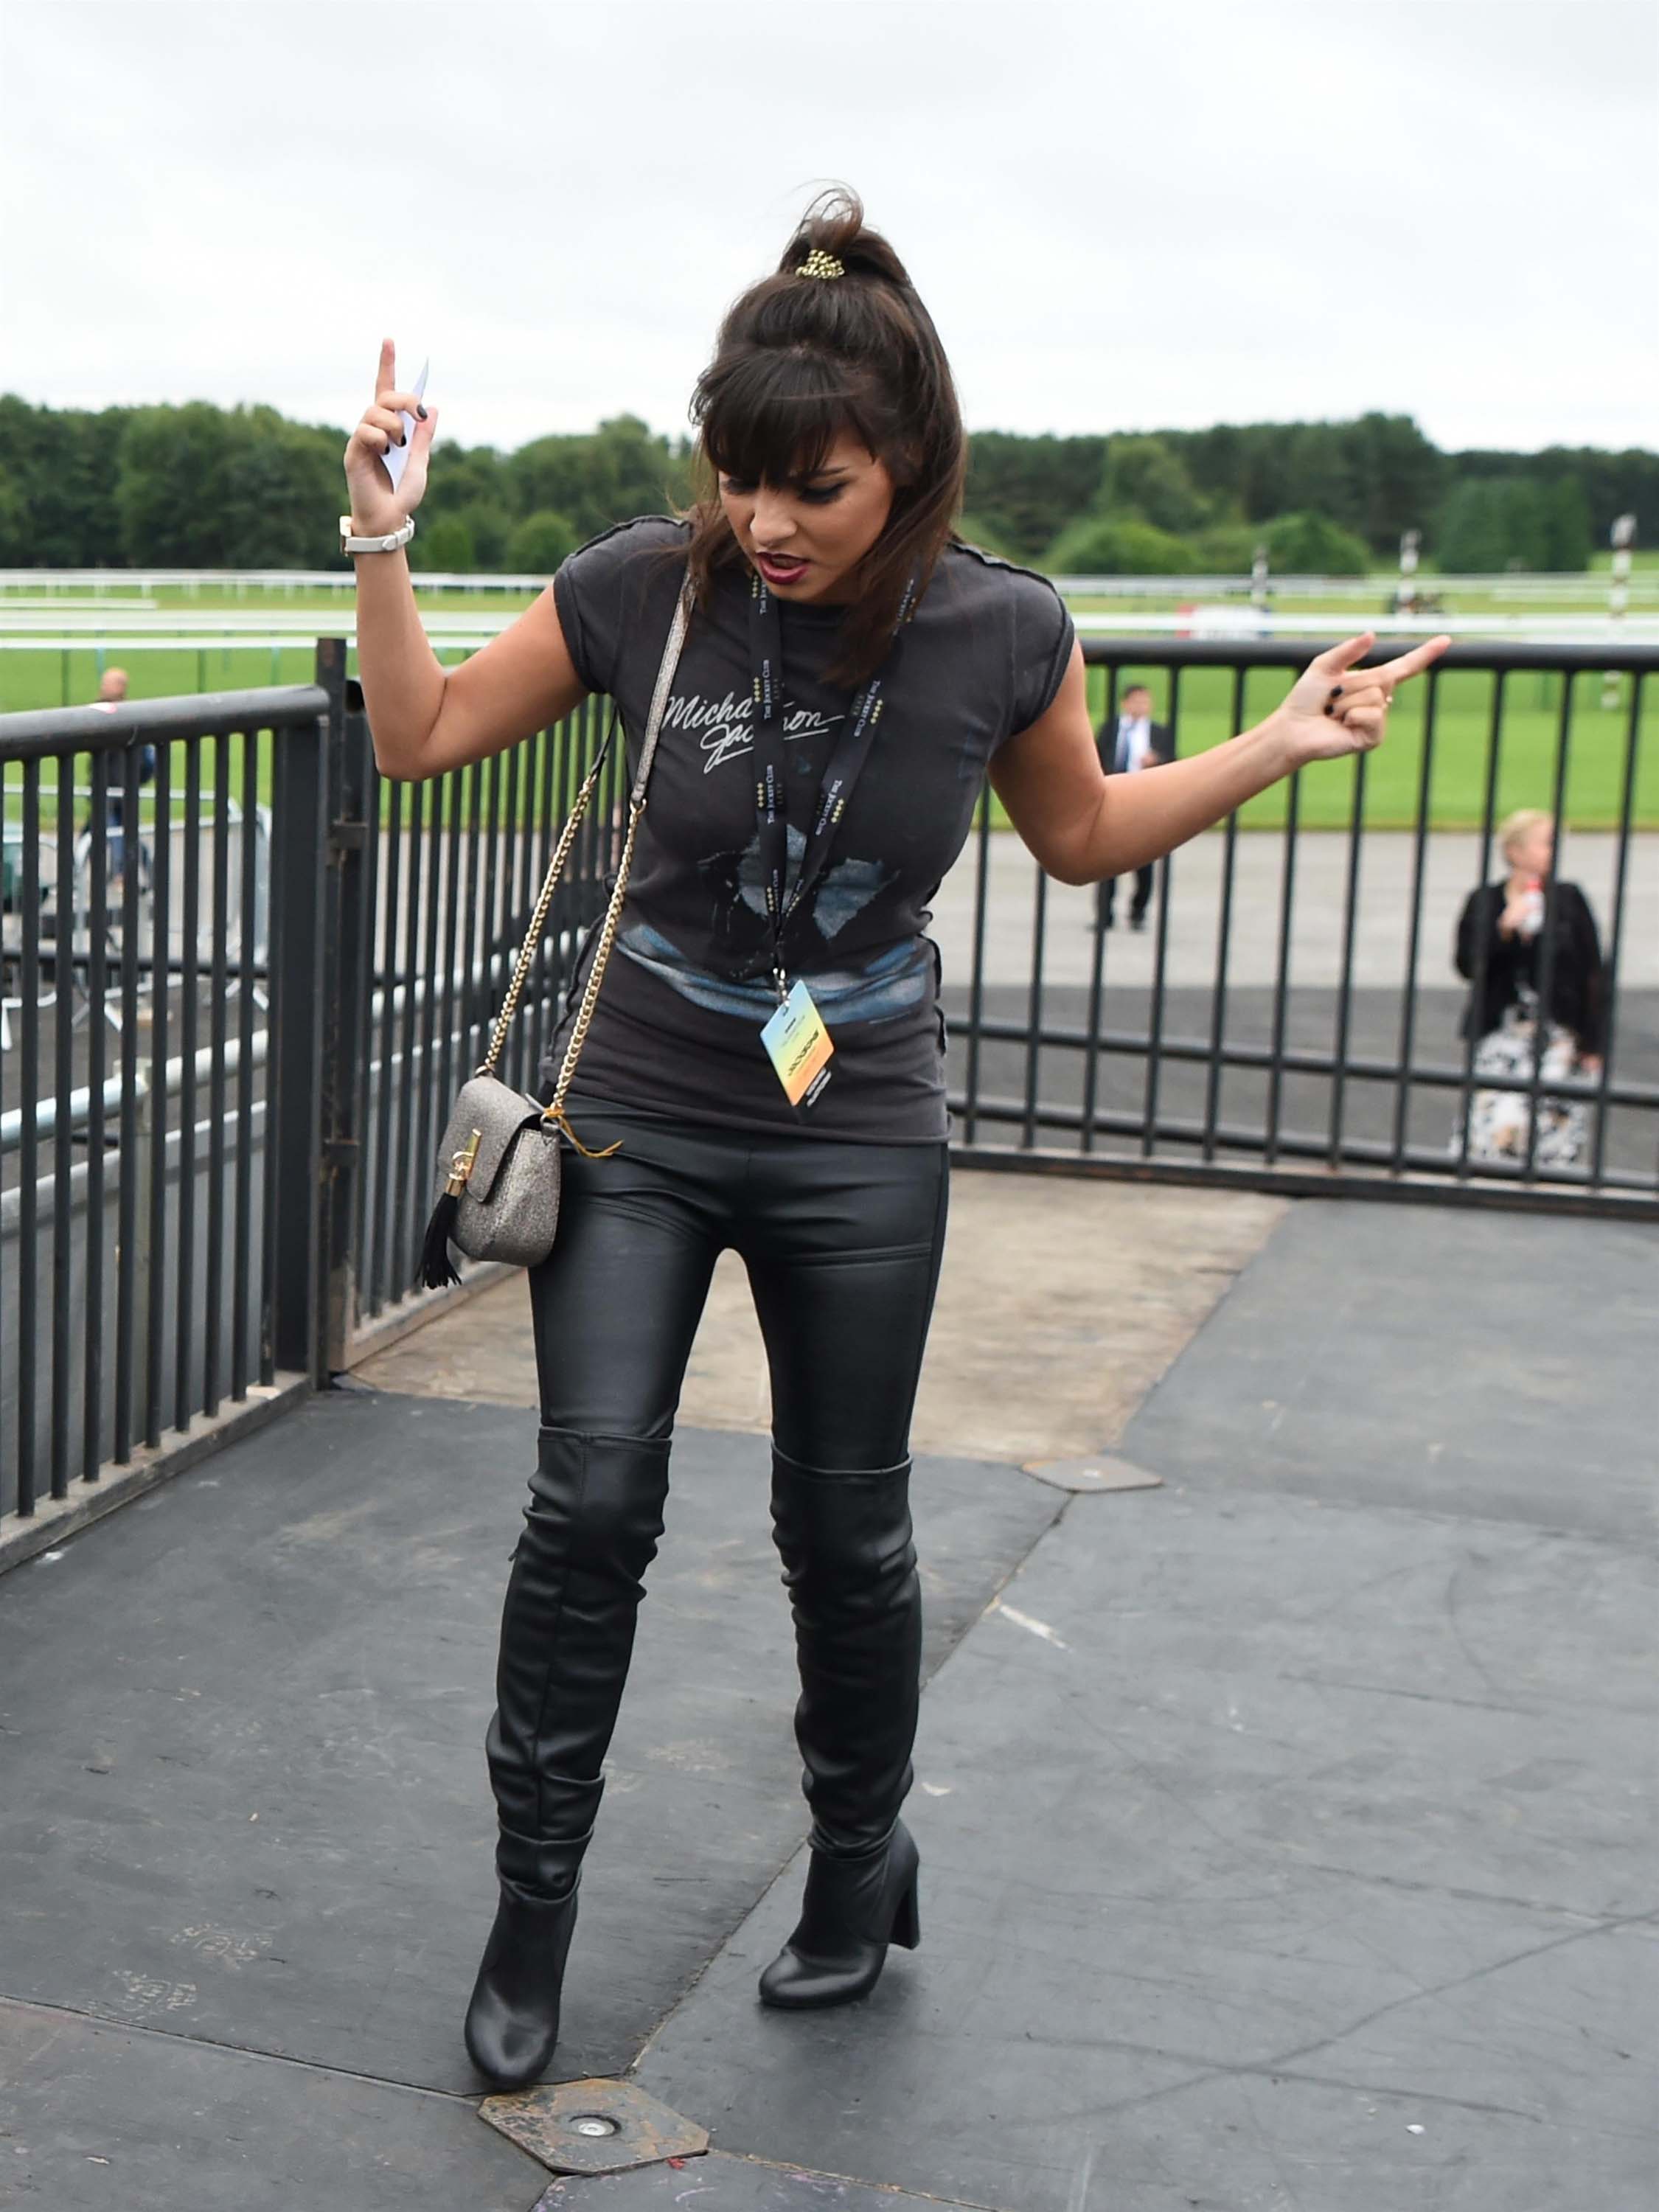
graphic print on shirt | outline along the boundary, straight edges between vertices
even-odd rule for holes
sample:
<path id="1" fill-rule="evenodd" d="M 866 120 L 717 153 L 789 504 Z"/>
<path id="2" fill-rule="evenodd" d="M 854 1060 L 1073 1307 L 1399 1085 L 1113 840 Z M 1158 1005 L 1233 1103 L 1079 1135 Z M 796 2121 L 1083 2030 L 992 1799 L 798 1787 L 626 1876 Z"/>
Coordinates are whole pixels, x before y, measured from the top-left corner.
<path id="1" fill-rule="evenodd" d="M 663 732 L 683 731 L 695 734 L 703 755 L 704 774 L 753 752 L 753 696 L 727 691 L 717 700 L 707 701 L 696 692 L 669 699 L 663 718 Z M 802 708 L 786 699 L 780 724 L 786 744 L 828 737 L 845 718 L 842 714 L 829 714 L 811 708 Z"/>

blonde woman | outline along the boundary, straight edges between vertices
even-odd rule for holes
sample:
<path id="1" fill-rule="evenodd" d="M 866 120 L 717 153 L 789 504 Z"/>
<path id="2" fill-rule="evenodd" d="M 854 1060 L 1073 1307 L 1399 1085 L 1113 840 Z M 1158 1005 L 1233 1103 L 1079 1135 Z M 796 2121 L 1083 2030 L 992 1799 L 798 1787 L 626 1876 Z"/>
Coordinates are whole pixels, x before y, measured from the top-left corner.
<path id="1" fill-rule="evenodd" d="M 1497 833 L 1507 873 L 1473 891 L 1460 918 L 1455 954 L 1456 969 L 1473 986 L 1460 1034 L 1474 1037 L 1474 1073 L 1529 1081 L 1536 1058 L 1540 1079 L 1553 1081 L 1600 1073 L 1605 1043 L 1605 979 L 1596 927 L 1588 901 L 1579 885 L 1553 878 L 1554 822 L 1545 811 L 1522 809 L 1508 816 Z M 1530 1103 L 1519 1091 L 1485 1089 L 1473 1094 L 1468 1151 L 1473 1158 L 1513 1160 L 1526 1158 Z M 1584 1152 L 1587 1115 L 1583 1103 L 1540 1095 L 1534 1158 L 1540 1166 L 1572 1165 Z"/>

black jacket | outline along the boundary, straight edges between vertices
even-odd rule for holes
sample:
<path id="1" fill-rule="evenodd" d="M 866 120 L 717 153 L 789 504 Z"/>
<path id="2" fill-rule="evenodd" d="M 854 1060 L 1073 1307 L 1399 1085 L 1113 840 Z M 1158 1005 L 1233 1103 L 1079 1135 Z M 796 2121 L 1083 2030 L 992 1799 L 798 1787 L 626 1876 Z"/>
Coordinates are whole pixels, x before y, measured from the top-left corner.
<path id="1" fill-rule="evenodd" d="M 1116 772 L 1115 760 L 1120 715 L 1115 712 L 1098 729 L 1096 741 L 1104 770 L 1109 775 Z M 1148 725 L 1151 748 L 1149 764 L 1166 763 L 1174 757 L 1175 750 L 1167 726 L 1154 720 Z"/>
<path id="2" fill-rule="evenodd" d="M 1558 880 L 1550 893 L 1545 928 L 1534 939 L 1501 937 L 1497 926 L 1507 901 L 1507 880 L 1480 885 L 1468 899 L 1458 926 L 1455 957 L 1458 972 L 1475 984 L 1459 1033 L 1480 1036 L 1498 1028 L 1507 1008 L 1519 1001 L 1522 983 L 1540 994 L 1548 990 L 1544 1009 L 1550 1018 L 1577 1035 L 1582 1051 L 1600 1055 L 1605 1049 L 1607 1016 L 1605 977 L 1595 925 L 1588 902 L 1577 884 Z M 1484 977 L 1477 981 L 1484 957 Z"/>

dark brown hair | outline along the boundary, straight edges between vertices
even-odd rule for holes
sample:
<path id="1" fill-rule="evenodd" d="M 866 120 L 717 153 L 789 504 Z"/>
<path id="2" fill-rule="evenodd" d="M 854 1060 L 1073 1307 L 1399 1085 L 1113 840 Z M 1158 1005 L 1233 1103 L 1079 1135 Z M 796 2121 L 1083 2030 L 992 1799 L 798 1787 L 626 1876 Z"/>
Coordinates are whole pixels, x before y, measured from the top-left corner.
<path id="1" fill-rule="evenodd" d="M 965 462 L 964 438 L 951 375 L 934 325 L 890 245 L 866 226 L 857 195 L 838 187 L 811 203 L 774 273 L 750 288 L 728 311 L 692 401 L 702 475 L 689 556 L 693 584 L 705 592 L 717 572 L 744 560 L 720 507 L 714 479 L 716 471 L 753 483 L 801 481 L 816 472 L 840 434 L 851 432 L 891 473 L 896 489 L 888 523 L 860 566 L 859 597 L 846 609 L 838 678 L 859 683 L 882 660 L 910 576 L 924 588 L 960 509 Z M 845 275 L 824 279 L 796 273 L 814 251 L 839 261 Z"/>

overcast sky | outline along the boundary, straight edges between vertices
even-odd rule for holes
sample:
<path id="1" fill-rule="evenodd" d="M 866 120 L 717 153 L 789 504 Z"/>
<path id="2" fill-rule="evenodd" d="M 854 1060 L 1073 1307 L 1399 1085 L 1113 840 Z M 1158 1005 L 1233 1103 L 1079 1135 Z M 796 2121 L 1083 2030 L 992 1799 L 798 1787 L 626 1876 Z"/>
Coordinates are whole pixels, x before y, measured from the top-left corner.
<path id="1" fill-rule="evenodd" d="M 445 437 L 507 447 L 627 410 L 676 432 L 721 308 L 775 258 L 816 180 L 849 180 L 905 258 L 953 356 L 969 427 L 1066 432 L 1406 411 L 1442 446 L 1659 445 L 1659 11 L 1650 0 L 585 0 L 581 3 L 0 0 L 0 387 L 52 404 L 260 399 L 303 419 L 348 424 L 366 403 L 383 331 L 411 372 L 428 352 Z"/>

